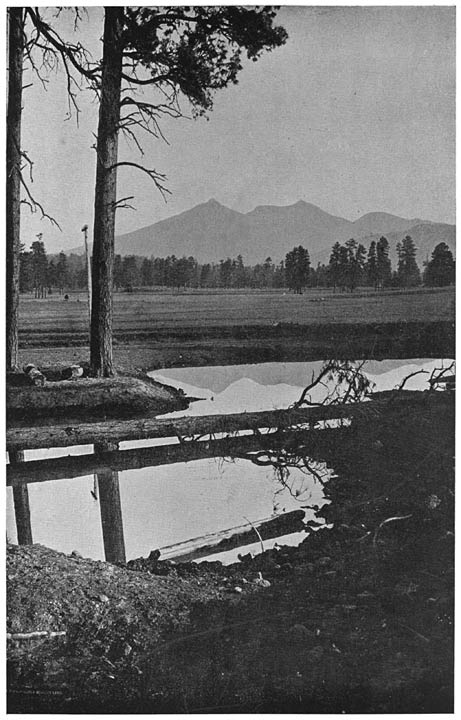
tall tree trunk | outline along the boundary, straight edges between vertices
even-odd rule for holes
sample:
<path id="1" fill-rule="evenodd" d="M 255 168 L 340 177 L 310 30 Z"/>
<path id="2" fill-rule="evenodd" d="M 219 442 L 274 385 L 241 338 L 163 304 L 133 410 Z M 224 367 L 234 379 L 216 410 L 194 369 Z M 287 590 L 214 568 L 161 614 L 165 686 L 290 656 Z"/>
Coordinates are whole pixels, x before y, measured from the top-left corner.
<path id="1" fill-rule="evenodd" d="M 112 332 L 112 304 L 116 194 L 118 143 L 123 45 L 121 36 L 124 12 L 122 7 L 106 7 L 105 11 L 102 80 L 97 143 L 97 160 L 94 221 L 92 283 L 93 287 L 90 344 L 90 358 L 92 375 L 108 377 L 113 375 Z"/>
<path id="2" fill-rule="evenodd" d="M 24 43 L 24 15 L 22 7 L 9 7 L 9 60 L 7 126 L 7 154 L 6 173 L 7 177 L 6 200 L 6 357 L 6 369 L 16 369 L 18 365 L 18 329 L 19 295 L 20 245 L 21 145 L 22 82 Z"/>

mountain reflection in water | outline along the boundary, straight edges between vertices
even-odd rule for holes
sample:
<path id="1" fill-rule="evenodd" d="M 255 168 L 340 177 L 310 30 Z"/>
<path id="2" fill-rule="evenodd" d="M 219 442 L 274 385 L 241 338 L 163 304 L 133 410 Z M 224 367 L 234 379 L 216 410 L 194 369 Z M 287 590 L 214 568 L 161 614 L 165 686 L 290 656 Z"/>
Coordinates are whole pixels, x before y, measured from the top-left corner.
<path id="1" fill-rule="evenodd" d="M 149 554 L 151 550 L 242 525 L 247 519 L 253 523 L 308 505 L 321 506 L 324 502 L 322 485 L 332 471 L 322 464 L 304 464 L 306 451 L 291 453 L 297 462 L 275 469 L 269 457 L 259 456 L 257 464 L 241 457 L 232 459 L 210 458 L 119 472 L 119 479 L 127 560 Z M 155 379 L 183 388 L 189 396 L 205 398 L 175 415 L 229 413 L 286 407 L 298 400 L 303 388 L 323 363 L 272 363 L 266 365 L 176 369 L 150 373 Z M 91 495 L 94 481 L 93 474 L 71 480 L 65 479 L 29 485 L 33 541 L 67 553 L 76 550 L 86 557 L 104 559 L 99 504 Z M 372 362 L 364 368 L 379 390 L 395 387 L 402 378 L 421 368 L 429 370 L 442 364 L 440 360 Z M 92 446 L 26 452 L 26 460 L 89 453 Z M 177 438 L 121 442 L 120 449 L 179 443 Z M 11 488 L 7 488 L 7 535 L 15 543 L 16 535 Z M 408 385 L 409 389 L 420 389 L 426 377 L 422 375 L 411 379 Z M 305 535 L 297 533 L 286 541 L 296 543 Z M 233 556 L 215 556 L 226 561 L 236 556 L 236 550 Z M 266 548 L 274 546 L 274 539 L 264 543 Z M 251 550 L 260 549 L 257 541 Z"/>

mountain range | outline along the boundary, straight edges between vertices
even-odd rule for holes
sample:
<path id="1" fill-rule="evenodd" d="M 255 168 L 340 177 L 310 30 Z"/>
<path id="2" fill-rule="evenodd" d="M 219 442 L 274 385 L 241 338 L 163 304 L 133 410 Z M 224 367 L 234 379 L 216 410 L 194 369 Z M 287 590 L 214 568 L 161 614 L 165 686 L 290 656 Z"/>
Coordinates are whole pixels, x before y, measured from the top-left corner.
<path id="1" fill-rule="evenodd" d="M 261 205 L 246 214 L 229 209 L 215 200 L 211 199 L 186 211 L 148 226 L 116 237 L 115 252 L 124 255 L 137 255 L 163 257 L 170 255 L 195 257 L 200 263 L 217 262 L 228 257 L 234 258 L 241 254 L 245 264 L 255 264 L 269 257 L 276 263 L 283 259 L 288 251 L 300 244 L 307 248 L 313 265 L 328 261 L 332 245 L 337 241 L 342 243 L 352 237 L 361 242 L 368 248 L 370 241 L 386 235 L 391 247 L 391 259 L 395 262 L 396 255 L 395 250 L 396 243 L 408 234 L 412 237 L 418 250 L 418 260 L 420 264 L 430 255 L 436 244 L 443 241 L 455 252 L 455 225 L 435 223 L 417 218 L 407 219 L 383 212 L 371 212 L 353 222 L 341 217 L 329 214 L 318 207 L 302 200 L 290 206 Z"/>

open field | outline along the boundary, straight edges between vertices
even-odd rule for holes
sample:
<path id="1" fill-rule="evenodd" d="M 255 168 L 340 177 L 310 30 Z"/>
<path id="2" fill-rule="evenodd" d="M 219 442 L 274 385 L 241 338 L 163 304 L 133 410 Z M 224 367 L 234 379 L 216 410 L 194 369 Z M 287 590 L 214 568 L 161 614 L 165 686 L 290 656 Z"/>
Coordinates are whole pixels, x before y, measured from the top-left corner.
<path id="1" fill-rule="evenodd" d="M 454 287 L 449 288 L 369 293 L 334 293 L 330 290 L 313 290 L 301 295 L 271 291 L 221 291 L 142 293 L 114 293 L 114 328 L 116 336 L 169 329 L 190 328 L 272 325 L 276 323 L 291 323 L 303 325 L 320 324 L 431 321 L 453 320 L 454 316 Z M 84 333 L 88 322 L 88 315 L 85 292 L 71 294 L 68 302 L 56 294 L 46 299 L 35 299 L 29 296 L 20 296 L 20 335 L 25 341 L 33 334 Z"/>
<path id="2" fill-rule="evenodd" d="M 114 299 L 114 361 L 118 370 L 124 371 L 157 369 L 172 366 L 199 366 L 281 361 L 319 360 L 327 357 L 370 358 L 452 357 L 454 353 L 454 288 L 443 289 L 346 294 L 312 290 L 302 295 L 265 291 L 116 293 Z M 68 301 L 56 295 L 40 300 L 22 295 L 20 309 L 20 362 L 44 365 L 88 360 L 88 315 L 85 293 L 71 295 Z"/>

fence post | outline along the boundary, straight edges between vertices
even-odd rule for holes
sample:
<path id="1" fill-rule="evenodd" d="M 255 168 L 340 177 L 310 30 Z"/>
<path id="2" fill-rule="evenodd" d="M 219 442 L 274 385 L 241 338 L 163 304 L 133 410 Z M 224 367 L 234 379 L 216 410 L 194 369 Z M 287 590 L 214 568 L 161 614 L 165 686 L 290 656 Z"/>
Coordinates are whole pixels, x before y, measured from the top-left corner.
<path id="1" fill-rule="evenodd" d="M 33 544 L 32 531 L 31 526 L 28 487 L 25 483 L 13 487 L 13 496 L 16 526 L 17 530 L 17 540 L 19 545 L 29 545 Z M 24 462 L 24 451 L 11 451 L 9 454 L 10 463 Z"/>
<path id="2" fill-rule="evenodd" d="M 120 562 L 125 563 L 126 559 L 120 493 L 119 482 L 119 472 L 108 469 L 97 473 L 100 509 L 105 556 L 106 561 L 113 563 Z M 118 443 L 104 442 L 95 445 L 95 453 L 107 451 L 118 450 Z"/>

